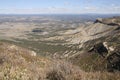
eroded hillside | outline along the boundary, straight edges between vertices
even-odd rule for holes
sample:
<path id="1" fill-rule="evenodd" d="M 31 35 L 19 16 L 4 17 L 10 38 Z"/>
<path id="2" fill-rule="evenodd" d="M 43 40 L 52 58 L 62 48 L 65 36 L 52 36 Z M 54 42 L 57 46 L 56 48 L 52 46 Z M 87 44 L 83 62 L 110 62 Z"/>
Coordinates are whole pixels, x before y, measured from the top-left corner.
<path id="1" fill-rule="evenodd" d="M 120 78 L 120 72 L 119 74 L 120 68 L 120 36 L 120 21 L 119 23 L 120 18 L 118 17 L 114 17 L 112 18 L 98 19 L 94 22 L 90 22 L 80 23 L 82 24 L 77 23 L 77 27 L 73 27 L 75 24 L 69 22 L 65 22 L 65 23 L 61 25 L 64 22 L 59 23 L 59 21 L 53 20 L 51 22 L 51 19 L 46 21 L 42 23 L 36 22 L 36 18 L 35 17 L 35 23 L 33 18 L 33 23 L 29 22 L 30 21 L 23 23 L 22 21 L 27 18 L 24 18 L 17 22 L 18 26 L 19 27 L 16 26 L 16 21 L 12 23 L 10 27 L 8 26 L 10 22 L 6 23 L 4 22 L 0 24 L 2 26 L 7 26 L 5 28 L 1 27 L 1 36 L 2 34 L 0 45 L 0 79 L 3 80 L 57 80 L 111 80 L 119 80 Z M 115 48 L 113 54 L 116 54 L 109 57 L 112 64 L 108 65 L 108 57 L 109 51 L 103 53 L 104 57 L 99 54 L 98 52 L 92 51 L 90 50 L 95 46 L 101 44 L 103 45 L 104 42 L 107 42 L 110 47 Z M 112 71 L 108 72 L 108 67 L 112 68 Z M 29 25 L 30 25 L 30 29 L 27 29 Z M 64 26 L 60 29 L 59 26 Z M 6 29 L 7 30 L 9 31 L 5 33 Z M 71 26 L 66 28 L 65 26 Z M 53 26 L 58 26 L 56 27 L 51 27 Z M 22 26 L 21 29 L 19 26 Z M 49 26 L 50 27 L 45 27 L 45 26 Z M 14 33 L 19 32 L 16 34 Z M 104 48 L 104 46 L 101 47 Z M 100 51 L 102 51 L 101 48 Z M 25 26 L 23 25 L 26 24 Z M 15 32 L 13 31 L 16 30 Z"/>

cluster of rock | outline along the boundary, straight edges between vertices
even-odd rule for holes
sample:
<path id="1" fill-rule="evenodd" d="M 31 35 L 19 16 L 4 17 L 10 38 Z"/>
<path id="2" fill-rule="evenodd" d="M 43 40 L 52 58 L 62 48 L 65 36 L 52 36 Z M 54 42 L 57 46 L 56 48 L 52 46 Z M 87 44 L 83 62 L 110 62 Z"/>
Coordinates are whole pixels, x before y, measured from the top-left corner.
<path id="1" fill-rule="evenodd" d="M 117 47 L 113 45 L 109 45 L 111 44 L 107 42 L 102 42 L 104 43 L 100 43 L 96 44 L 91 48 L 90 49 L 88 52 L 96 51 L 94 52 L 97 53 L 104 58 L 107 62 L 107 68 L 109 71 L 113 71 L 114 69 L 119 70 L 120 70 L 120 49 Z"/>
<path id="2" fill-rule="evenodd" d="M 93 42 L 94 40 L 94 43 L 91 48 L 89 46 L 89 52 L 94 51 L 96 52 L 94 53 L 99 53 L 99 55 L 101 55 L 107 62 L 107 67 L 109 71 L 118 70 L 120 70 L 120 17 L 113 17 L 111 18 L 103 18 L 105 19 L 100 18 L 96 20 L 94 24 L 98 24 L 99 23 L 107 25 L 114 27 L 113 28 L 117 26 L 118 28 L 112 30 L 110 34 L 102 36 L 101 38 L 95 39 L 92 41 L 91 39 L 90 43 L 91 42 L 90 46 Z M 99 30 L 99 25 L 98 28 Z"/>
<path id="3" fill-rule="evenodd" d="M 120 26 L 120 17 L 118 16 L 119 17 L 106 18 L 102 19 L 104 18 L 99 18 L 93 23 L 101 23 L 109 25 L 113 25 L 114 26 L 115 25 Z"/>

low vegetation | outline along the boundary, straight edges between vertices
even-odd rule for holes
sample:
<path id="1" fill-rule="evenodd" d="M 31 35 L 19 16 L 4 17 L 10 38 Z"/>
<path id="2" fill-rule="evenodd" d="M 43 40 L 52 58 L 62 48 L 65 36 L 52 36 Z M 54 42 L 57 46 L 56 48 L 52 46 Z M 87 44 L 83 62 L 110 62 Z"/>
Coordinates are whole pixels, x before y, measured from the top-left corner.
<path id="1" fill-rule="evenodd" d="M 46 35 L 39 34 L 45 31 L 41 27 L 40 29 L 36 28 L 32 29 L 33 31 L 34 32 L 30 32 L 31 30 L 24 35 L 28 36 L 23 38 L 13 37 L 8 40 L 4 39 L 0 41 L 0 80 L 120 80 L 120 72 L 117 68 L 112 72 L 108 72 L 108 63 L 107 59 L 101 56 L 96 52 L 89 52 L 88 50 L 95 45 L 99 43 L 104 43 L 102 42 L 106 41 L 111 45 L 116 47 L 119 53 L 120 41 L 120 31 L 119 33 L 120 28 L 118 27 L 117 27 L 119 24 L 115 25 L 111 24 L 111 20 L 106 22 L 107 18 L 104 23 L 99 21 L 95 23 L 90 25 L 90 27 L 86 27 L 88 31 L 84 32 L 83 28 L 79 31 L 82 32 L 82 37 L 86 36 L 84 40 L 88 39 L 88 41 L 84 43 L 84 41 L 81 41 L 82 40 L 81 33 L 77 32 L 73 34 L 69 34 L 64 36 L 64 34 L 60 34 L 66 31 L 69 31 L 70 28 L 66 29 L 62 28 L 58 29 L 59 28 L 55 29 L 50 28 L 50 30 L 52 30 L 50 34 Z M 106 30 L 109 25 L 111 28 L 109 33 L 107 30 L 104 31 L 105 28 Z M 65 37 L 62 39 L 60 38 L 56 39 L 56 36 Z M 89 36 L 95 38 L 93 41 L 92 38 L 89 41 Z M 112 56 L 113 61 L 116 60 L 115 56 Z M 100 33 L 98 26 L 101 25 L 100 28 L 101 26 Z M 97 36 L 101 35 L 99 34 L 103 34 L 102 36 L 98 38 Z M 115 22 L 119 23 L 119 20 L 115 21 Z M 93 33 L 94 35 L 90 35 L 89 33 Z M 73 42 L 69 41 L 70 40 L 71 40 L 74 39 Z M 116 28 L 114 30 L 113 27 L 116 26 Z M 78 29 L 74 28 L 73 31 Z M 97 31 L 95 30 L 98 30 L 97 34 L 95 34 Z M 51 36 L 52 37 L 54 38 L 52 40 Z M 49 32 L 49 28 L 45 28 L 48 29 Z M 96 25 L 94 24 L 99 23 Z M 79 39 L 79 37 L 80 38 L 80 42 Z M 54 39 L 55 36 L 55 41 Z M 112 65 L 115 66 L 117 65 Z"/>
<path id="2" fill-rule="evenodd" d="M 94 61 L 90 64 L 87 65 L 83 67 L 84 66 L 79 67 L 72 64 L 72 62 L 67 61 L 58 59 L 44 58 L 46 57 L 36 56 L 32 56 L 30 50 L 19 47 L 12 44 L 1 42 L 0 43 L 0 79 L 3 80 L 119 80 L 120 78 L 120 74 L 117 72 L 113 73 L 109 73 L 106 71 L 101 72 L 101 71 L 85 71 L 84 72 L 84 67 L 87 70 L 88 70 L 92 69 L 88 66 L 92 66 L 90 65 L 95 64 Z M 90 57 L 86 57 L 90 60 L 86 60 L 86 62 L 91 60 L 97 56 L 98 55 L 96 55 L 91 58 Z M 95 67 L 97 66 L 94 66 L 94 68 L 96 70 Z M 83 58 L 82 58 L 83 60 L 85 59 Z M 97 65 L 99 66 L 98 63 Z"/>

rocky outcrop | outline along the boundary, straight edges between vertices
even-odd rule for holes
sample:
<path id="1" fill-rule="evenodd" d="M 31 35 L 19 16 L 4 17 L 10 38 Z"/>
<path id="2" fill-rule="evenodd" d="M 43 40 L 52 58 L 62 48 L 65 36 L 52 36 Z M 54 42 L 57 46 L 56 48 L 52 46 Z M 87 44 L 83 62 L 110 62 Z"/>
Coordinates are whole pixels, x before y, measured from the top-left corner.
<path id="1" fill-rule="evenodd" d="M 115 45 L 109 45 L 111 44 L 107 42 L 103 42 L 103 43 L 96 44 L 91 48 L 90 49 L 88 52 L 96 51 L 94 52 L 97 53 L 104 58 L 107 62 L 107 68 L 109 71 L 113 71 L 114 69 L 119 70 L 120 70 L 120 48 L 119 50 L 120 45 L 119 47 L 115 47 Z"/>
<path id="2" fill-rule="evenodd" d="M 85 42 L 84 38 L 85 36 L 86 35 L 82 35 L 83 37 L 76 36 L 73 40 L 76 38 L 78 38 L 80 40 L 84 40 L 84 42 L 82 42 L 82 46 L 81 47 L 82 49 L 80 53 L 70 58 L 71 59 L 72 59 L 76 61 L 78 60 L 78 62 L 73 62 L 73 63 L 77 64 L 84 65 L 83 68 L 88 67 L 83 64 L 85 63 L 92 67 L 94 71 L 95 69 L 98 70 L 99 70 L 103 71 L 104 69 L 110 71 L 116 71 L 114 70 L 120 71 L 120 27 L 119 25 L 120 21 L 120 17 L 113 17 L 113 18 L 97 19 L 94 24 L 92 24 L 81 30 L 88 30 L 85 32 L 89 34 L 88 35 Z M 76 59 L 76 57 L 79 57 L 77 56 L 81 56 L 79 58 L 82 58 L 79 60 L 78 58 Z M 112 24 L 114 23 L 115 25 Z M 95 60 L 97 61 L 94 61 Z"/>
<path id="3" fill-rule="evenodd" d="M 45 40 L 49 40 L 47 41 L 52 40 L 50 41 L 54 40 L 52 41 L 57 40 L 64 40 L 68 42 L 70 44 L 81 44 L 86 42 L 90 40 L 96 39 L 106 36 L 110 35 L 119 30 L 120 30 L 120 25 L 119 27 L 120 21 L 120 19 L 117 17 L 113 18 L 109 18 L 105 19 L 107 18 L 103 19 L 101 18 L 97 19 L 94 23 L 91 23 L 88 25 L 81 26 L 73 30 L 67 30 L 61 33 L 64 33 L 59 35 L 61 36 L 56 36 L 45 39 Z"/>
<path id="4" fill-rule="evenodd" d="M 101 19 L 103 18 L 99 18 L 93 23 L 101 23 L 114 26 L 120 26 L 120 17 L 119 16 L 117 17 L 107 18 Z"/>

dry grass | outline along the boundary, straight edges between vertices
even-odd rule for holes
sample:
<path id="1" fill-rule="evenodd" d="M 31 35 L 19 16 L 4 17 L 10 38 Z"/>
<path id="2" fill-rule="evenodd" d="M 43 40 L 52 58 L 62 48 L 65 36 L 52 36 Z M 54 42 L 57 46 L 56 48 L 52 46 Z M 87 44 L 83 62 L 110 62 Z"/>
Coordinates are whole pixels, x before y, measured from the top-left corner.
<path id="1" fill-rule="evenodd" d="M 75 66 L 68 62 L 61 60 L 56 60 L 54 61 L 53 62 L 53 63 L 46 67 L 45 73 L 46 77 L 45 80 L 46 80 L 46 78 L 49 80 L 120 80 L 120 72 L 110 73 L 106 71 L 100 72 L 101 71 L 91 72 L 86 72 L 80 69 L 79 67 Z"/>
<path id="2" fill-rule="evenodd" d="M 0 80 L 34 80 L 38 79 L 37 80 L 44 76 L 42 72 L 43 72 L 43 68 L 44 68 L 46 63 L 50 61 L 46 58 L 39 56 L 40 57 L 36 56 L 32 56 L 31 53 L 31 51 L 26 49 L 24 49 L 20 47 L 6 43 L 1 43 L 0 46 Z"/>
<path id="3" fill-rule="evenodd" d="M 29 55 L 30 50 L 29 52 L 27 49 L 23 49 L 19 47 L 16 47 L 12 49 L 10 49 L 11 45 L 9 44 L 4 43 L 0 43 L 0 80 L 120 80 L 120 73 L 118 72 L 114 73 L 110 73 L 103 71 L 105 72 L 86 72 L 82 70 L 81 69 L 81 68 L 76 66 L 71 63 L 64 60 L 54 59 L 49 59 L 39 56 L 33 56 Z"/>
<path id="4" fill-rule="evenodd" d="M 54 60 L 52 64 L 48 65 L 46 69 L 46 78 L 50 80 L 81 80 L 81 73 L 80 75 L 81 71 L 79 68 L 80 67 L 73 66 L 72 64 L 65 61 L 59 60 Z"/>

